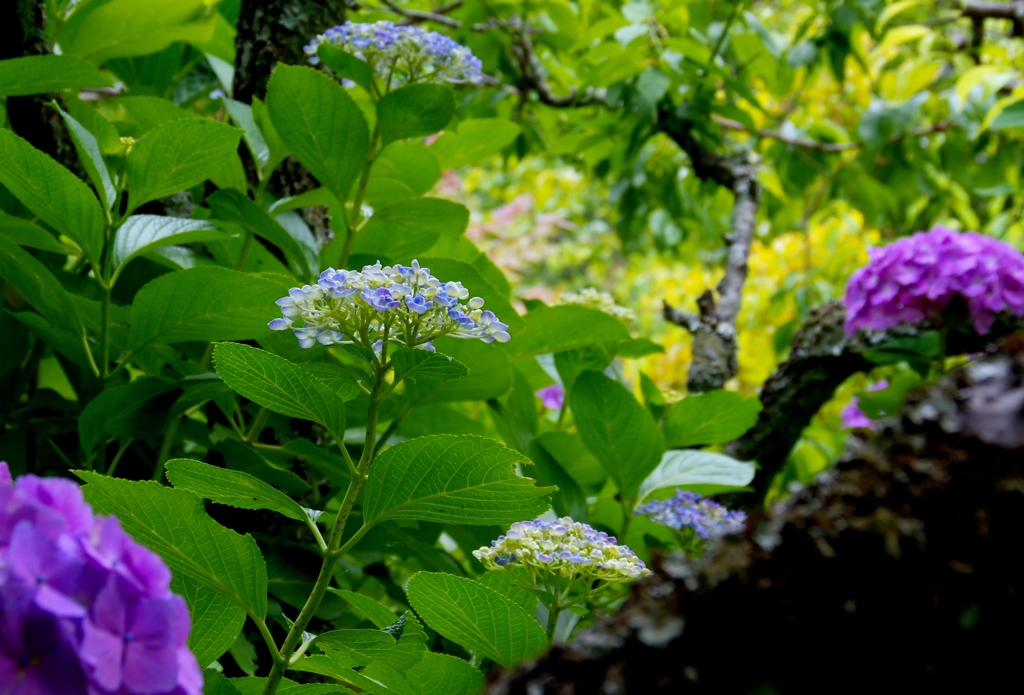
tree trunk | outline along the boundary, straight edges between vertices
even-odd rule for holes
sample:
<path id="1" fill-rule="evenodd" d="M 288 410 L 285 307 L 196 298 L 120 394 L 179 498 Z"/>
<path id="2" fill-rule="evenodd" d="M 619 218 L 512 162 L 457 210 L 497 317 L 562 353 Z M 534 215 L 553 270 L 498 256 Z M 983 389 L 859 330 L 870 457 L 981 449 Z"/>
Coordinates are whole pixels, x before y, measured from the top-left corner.
<path id="1" fill-rule="evenodd" d="M 1003 352 L 972 362 L 908 399 L 902 418 L 888 422 L 876 439 L 855 439 L 842 463 L 770 513 L 752 518 L 743 537 L 720 540 L 707 559 L 691 563 L 674 556 L 663 559 L 655 576 L 637 586 L 622 610 L 535 662 L 498 676 L 490 695 L 592 693 L 821 693 L 997 691 L 1018 679 L 1016 638 L 1024 613 L 1024 565 L 1019 550 L 1024 511 L 1024 336 L 1008 338 Z"/>

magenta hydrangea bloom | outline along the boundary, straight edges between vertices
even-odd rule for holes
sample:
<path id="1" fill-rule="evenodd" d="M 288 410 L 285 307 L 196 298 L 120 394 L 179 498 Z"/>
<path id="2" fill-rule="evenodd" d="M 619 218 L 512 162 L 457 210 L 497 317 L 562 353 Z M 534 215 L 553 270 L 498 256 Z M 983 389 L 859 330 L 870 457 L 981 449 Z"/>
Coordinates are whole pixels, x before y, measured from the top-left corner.
<path id="1" fill-rule="evenodd" d="M 186 646 L 191 621 L 184 601 L 169 590 L 171 574 L 160 558 L 125 534 L 115 517 L 94 516 L 78 485 L 69 480 L 23 476 L 14 482 L 6 463 L 0 461 L 0 695 L 201 695 L 203 680 L 198 663 Z"/>
<path id="2" fill-rule="evenodd" d="M 840 413 L 840 417 L 843 429 L 848 429 L 865 428 L 874 431 L 876 428 L 875 422 L 862 411 L 859 406 L 860 397 L 854 396 L 846 407 L 844 407 Z M 883 380 L 866 387 L 868 392 L 879 391 L 888 388 L 890 382 Z"/>
<path id="3" fill-rule="evenodd" d="M 914 323 L 939 316 L 956 297 L 962 299 L 969 309 L 975 330 L 982 335 L 988 332 L 998 314 L 1007 310 L 1016 316 L 1024 316 L 1024 255 L 1008 244 L 974 232 L 960 233 L 944 227 L 935 228 L 903 238 L 887 246 L 869 249 L 870 262 L 853 274 L 848 284 L 845 299 L 847 313 L 846 330 L 852 334 L 860 329 L 883 330 L 905 323 Z"/>
<path id="4" fill-rule="evenodd" d="M 559 410 L 564 406 L 565 390 L 560 384 L 555 384 L 539 390 L 534 394 L 541 400 L 542 405 L 546 408 L 553 410 Z"/>

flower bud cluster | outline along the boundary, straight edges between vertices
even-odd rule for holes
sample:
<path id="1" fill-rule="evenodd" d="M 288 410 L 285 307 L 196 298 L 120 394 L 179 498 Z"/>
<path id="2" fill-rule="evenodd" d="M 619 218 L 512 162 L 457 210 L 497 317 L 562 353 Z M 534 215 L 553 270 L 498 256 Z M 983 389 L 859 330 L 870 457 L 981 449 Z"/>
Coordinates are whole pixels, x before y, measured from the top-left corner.
<path id="1" fill-rule="evenodd" d="M 883 330 L 905 323 L 913 323 L 938 317 L 955 298 L 962 299 L 970 312 L 975 330 L 982 335 L 987 334 L 999 312 L 1009 311 L 1018 316 L 1024 316 L 1024 255 L 1008 244 L 974 232 L 960 233 L 941 226 L 903 238 L 885 247 L 869 249 L 870 262 L 854 273 L 848 284 L 845 299 L 847 311 L 846 330 L 853 335 L 858 329 Z"/>
<path id="2" fill-rule="evenodd" d="M 636 318 L 635 312 L 630 309 L 618 305 L 610 294 L 606 292 L 601 292 L 594 288 L 586 288 L 578 293 L 565 293 L 557 300 L 556 305 L 578 305 L 596 309 L 616 318 L 627 324 L 631 324 Z"/>
<path id="3" fill-rule="evenodd" d="M 719 504 L 696 493 L 677 489 L 674 497 L 661 501 L 653 501 L 640 507 L 634 512 L 638 515 L 649 515 L 652 521 L 680 531 L 691 529 L 700 539 L 707 540 L 720 536 L 740 533 L 744 528 L 747 517 L 746 513 L 741 511 L 732 511 Z"/>
<path id="4" fill-rule="evenodd" d="M 272 330 L 292 330 L 302 347 L 309 348 L 316 344 L 356 344 L 372 350 L 379 355 L 385 341 L 395 341 L 406 346 L 433 350 L 432 340 L 444 336 L 503 343 L 510 340 L 507 328 L 491 311 L 482 309 L 485 301 L 478 297 L 471 298 L 468 290 L 459 282 L 441 282 L 415 260 L 411 266 L 383 266 L 379 263 L 366 266 L 360 271 L 327 269 L 321 274 L 317 284 L 291 289 L 288 296 L 276 301 L 284 316 L 269 322 Z"/>
<path id="5" fill-rule="evenodd" d="M 203 678 L 196 660 L 185 644 L 191 627 L 186 601 L 169 591 L 170 572 L 157 555 L 133 541 L 123 530 L 115 517 L 94 516 L 78 485 L 64 479 L 42 479 L 26 474 L 13 483 L 7 464 L 0 461 L 0 692 L 108 695 L 202 695 Z"/>
<path id="6" fill-rule="evenodd" d="M 313 64 L 318 63 L 317 50 L 321 43 L 329 43 L 339 47 L 368 64 L 377 76 L 392 88 L 405 84 L 418 82 L 453 83 L 474 82 L 480 79 L 482 64 L 470 50 L 444 35 L 414 26 L 398 26 L 386 20 L 370 24 L 347 23 L 331 28 L 314 38 L 304 49 Z"/>
<path id="7" fill-rule="evenodd" d="M 491 546 L 473 551 L 473 555 L 489 569 L 517 566 L 549 572 L 564 576 L 576 575 L 612 582 L 626 582 L 633 581 L 650 573 L 643 563 L 628 547 L 617 544 L 616 538 L 597 531 L 587 524 L 576 522 L 567 516 L 553 521 L 536 520 L 513 523 L 506 534 L 493 541 Z"/>

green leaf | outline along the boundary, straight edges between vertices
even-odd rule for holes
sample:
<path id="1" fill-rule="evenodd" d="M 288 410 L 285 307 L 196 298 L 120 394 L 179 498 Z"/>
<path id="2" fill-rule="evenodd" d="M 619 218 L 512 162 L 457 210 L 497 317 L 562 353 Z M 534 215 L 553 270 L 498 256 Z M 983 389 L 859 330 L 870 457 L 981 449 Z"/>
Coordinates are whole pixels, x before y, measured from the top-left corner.
<path id="1" fill-rule="evenodd" d="M 149 481 L 142 482 L 111 478 L 87 471 L 75 471 L 86 484 L 82 491 L 96 513 L 116 515 L 124 528 L 135 540 L 159 554 L 173 571 L 218 591 L 258 619 L 265 617 L 267 585 L 265 563 L 255 542 L 250 535 L 242 536 L 217 524 L 204 511 L 199 497 L 187 491 L 177 490 Z"/>
<path id="2" fill-rule="evenodd" d="M 325 67 L 329 69 L 339 78 L 346 78 L 352 80 L 368 92 L 370 92 L 373 79 L 373 72 L 368 64 L 341 48 L 327 42 L 318 45 L 317 53 Z"/>
<path id="3" fill-rule="evenodd" d="M 643 480 L 657 467 L 664 450 L 664 441 L 661 433 L 648 412 L 622 385 L 597 372 L 585 372 L 578 378 L 570 395 L 570 405 L 581 439 L 616 483 L 625 502 L 633 501 Z"/>
<path id="4" fill-rule="evenodd" d="M 520 356 L 553 353 L 609 343 L 615 343 L 630 340 L 629 331 L 621 321 L 598 310 L 580 306 L 565 305 L 540 308 L 523 317 L 527 327 L 521 335 L 514 335 L 508 347 L 515 356 Z"/>
<path id="5" fill-rule="evenodd" d="M 333 661 L 347 667 L 354 667 L 365 666 L 397 646 L 397 641 L 393 636 L 380 630 L 343 629 L 325 633 L 317 637 L 317 645 L 326 652 L 328 648 L 335 653 L 330 654 Z"/>
<path id="6" fill-rule="evenodd" d="M 169 344 L 189 341 L 244 340 L 256 338 L 269 331 L 266 322 L 275 315 L 274 303 L 287 289 L 277 282 L 256 276 L 216 267 L 198 267 L 164 275 L 146 284 L 137 294 L 132 305 L 131 345 L 134 352 L 151 343 Z"/>
<path id="7" fill-rule="evenodd" d="M 678 448 L 725 443 L 740 437 L 755 424 L 762 408 L 759 399 L 725 391 L 713 391 L 687 397 L 675 405 L 668 414 L 665 426 L 665 437 L 669 448 Z"/>
<path id="8" fill-rule="evenodd" d="M 55 276 L 39 261 L 4 235 L 0 235 L 0 276 L 19 292 L 33 308 L 53 325 L 70 328 L 76 335 L 83 336 L 85 332 L 81 319 L 70 297 Z"/>
<path id="9" fill-rule="evenodd" d="M 484 674 L 465 660 L 447 654 L 427 653 L 421 661 L 406 672 L 406 679 L 417 695 L 477 695 L 483 691 L 485 683 Z"/>
<path id="10" fill-rule="evenodd" d="M 337 397 L 346 402 L 358 397 L 361 390 L 355 377 L 342 367 L 327 363 L 302 363 L 301 368 L 309 373 L 335 393 Z"/>
<path id="11" fill-rule="evenodd" d="M 475 400 L 483 400 L 500 397 L 511 389 L 513 382 L 511 365 L 505 352 L 497 346 L 485 344 L 479 341 L 450 338 L 439 338 L 433 342 L 438 352 L 452 357 L 465 366 L 469 376 L 453 380 L 439 380 L 422 377 L 407 383 L 405 387 L 410 400 L 419 405 L 430 403 Z"/>
<path id="12" fill-rule="evenodd" d="M 680 488 L 706 494 L 712 494 L 743 487 L 749 484 L 754 476 L 754 466 L 750 463 L 742 462 L 725 455 L 711 452 L 692 450 L 672 450 L 664 453 L 659 465 L 641 484 L 637 501 L 642 502 L 656 490 L 666 488 Z"/>
<path id="13" fill-rule="evenodd" d="M 334 661 L 330 656 L 322 655 L 313 655 L 299 659 L 289 667 L 294 670 L 317 674 L 338 680 L 348 686 L 355 687 L 359 692 L 374 695 L 412 695 L 411 693 L 392 689 L 379 680 L 370 678 L 355 670 Z"/>
<path id="14" fill-rule="evenodd" d="M 309 254 L 289 232 L 276 220 L 237 190 L 221 190 L 208 197 L 207 201 L 216 219 L 236 224 L 280 248 L 290 262 L 289 265 L 297 277 L 309 279 L 318 275 L 318 268 L 311 264 L 309 258 L 315 258 L 315 249 L 311 249 Z"/>
<path id="15" fill-rule="evenodd" d="M 469 375 L 466 366 L 446 355 L 419 349 L 401 348 L 392 355 L 392 362 L 395 370 L 394 383 L 398 383 L 406 379 L 414 380 L 421 378 L 444 380 L 458 379 Z"/>
<path id="16" fill-rule="evenodd" d="M 144 203 L 188 189 L 216 175 L 225 163 L 236 151 L 242 130 L 215 121 L 203 119 L 181 119 L 158 125 L 141 137 L 128 156 L 127 170 L 130 210 L 136 209 Z"/>
<path id="17" fill-rule="evenodd" d="M 286 495 L 264 482 L 244 472 L 225 469 L 189 459 L 174 459 L 166 463 L 166 476 L 175 488 L 186 489 L 205 499 L 238 508 L 271 510 L 297 521 L 305 522 L 308 517 L 303 507 Z"/>
<path id="18" fill-rule="evenodd" d="M 109 83 L 93 65 L 79 58 L 68 55 L 40 55 L 8 59 L 0 61 L 0 97 L 21 96 L 51 92 L 65 89 L 98 88 L 108 87 Z"/>
<path id="19" fill-rule="evenodd" d="M 111 107 L 122 107 L 138 128 L 131 128 L 130 123 L 123 121 L 118 124 L 130 135 L 134 137 L 140 137 L 157 126 L 173 121 L 187 119 L 199 119 L 198 115 L 192 111 L 187 111 L 169 100 L 153 96 L 129 96 L 111 99 Z"/>
<path id="20" fill-rule="evenodd" d="M 349 190 L 365 165 L 369 150 L 369 135 L 365 120 L 358 107 L 343 87 L 324 74 L 310 68 L 278 65 L 269 81 L 267 93 L 267 108 L 280 137 L 301 164 L 343 203 L 346 199 Z"/>
<path id="21" fill-rule="evenodd" d="M 203 672 L 204 683 L 203 688 L 204 695 L 242 695 L 241 691 L 236 688 L 233 682 L 217 671 L 212 669 L 208 669 Z M 284 692 L 282 688 L 279 692 Z"/>
<path id="22" fill-rule="evenodd" d="M 249 148 L 258 167 L 261 171 L 266 166 L 270 159 L 270 149 L 254 117 L 252 107 L 247 104 L 225 97 L 224 102 L 227 111 L 235 125 L 243 129 L 243 138 Z"/>
<path id="23" fill-rule="evenodd" d="M 534 473 L 539 483 L 543 485 L 557 486 L 557 491 L 552 496 L 552 505 L 555 513 L 561 516 L 568 516 L 577 521 L 586 522 L 588 515 L 586 496 L 579 484 L 569 475 L 561 465 L 537 440 L 532 440 L 529 445 L 530 456 L 535 465 Z"/>
<path id="24" fill-rule="evenodd" d="M 390 610 L 372 598 L 351 591 L 328 588 L 330 592 L 344 599 L 353 609 L 356 613 L 361 615 L 379 628 L 388 627 L 396 622 L 397 616 Z"/>
<path id="25" fill-rule="evenodd" d="M 552 488 L 537 488 L 534 480 L 518 476 L 514 467 L 530 462 L 523 455 L 492 440 L 473 436 L 435 435 L 402 442 L 383 452 L 374 463 L 367 483 L 363 511 L 366 525 L 375 524 L 385 519 L 401 519 L 477 525 L 488 524 L 507 524 L 539 515 L 549 508 Z"/>
<path id="26" fill-rule="evenodd" d="M 544 631 L 534 618 L 521 608 L 498 593 L 474 581 L 448 574 L 419 572 L 409 580 L 407 588 L 408 597 L 413 607 L 430 627 L 445 637 L 508 668 L 536 654 L 548 645 Z"/>
<path id="27" fill-rule="evenodd" d="M 390 92 L 382 97 L 376 106 L 382 146 L 398 140 L 421 137 L 437 133 L 448 124 L 455 112 L 455 100 L 451 89 L 447 86 L 432 84 L 412 84 Z"/>
<path id="28" fill-rule="evenodd" d="M 106 210 L 110 210 L 116 197 L 117 193 L 112 181 L 97 140 L 95 136 L 61 108 L 55 101 L 50 104 L 57 110 L 67 125 L 80 162 L 88 175 L 98 195 L 100 202 Z"/>
<path id="29" fill-rule="evenodd" d="M 67 250 L 55 237 L 52 233 L 24 219 L 8 215 L 0 214 L 0 233 L 19 246 L 29 247 L 61 254 L 67 254 Z"/>
<path id="30" fill-rule="evenodd" d="M 48 156 L 32 147 L 29 143 L 8 130 L 0 128 L 0 182 L 33 213 L 60 233 L 72 239 L 86 252 L 93 264 L 97 264 L 104 240 L 104 226 L 102 210 L 96 197 L 85 183 Z"/>
<path id="31" fill-rule="evenodd" d="M 326 188 L 315 188 L 295 196 L 283 198 L 271 205 L 268 211 L 271 215 L 278 215 L 290 211 L 313 206 L 328 206 L 335 203 L 334 195 Z"/>
<path id="32" fill-rule="evenodd" d="M 282 678 L 276 695 L 349 695 L 354 691 L 337 684 L 299 684 L 286 678 Z M 229 679 L 231 684 L 235 687 L 240 695 L 261 695 L 266 683 L 266 678 L 243 677 Z"/>
<path id="33" fill-rule="evenodd" d="M 79 442 L 86 453 L 90 453 L 110 435 L 140 437 L 144 432 L 145 420 L 152 415 L 143 408 L 151 399 L 178 386 L 153 377 L 142 377 L 131 382 L 110 388 L 102 392 L 85 407 L 78 419 Z"/>
<path id="34" fill-rule="evenodd" d="M 407 264 L 416 256 L 430 249 L 437 241 L 440 236 L 460 236 L 465 232 L 469 219 L 469 209 L 456 203 L 434 198 L 413 198 L 388 204 L 376 210 L 365 226 L 358 234 L 353 245 L 353 253 L 387 258 L 399 263 Z"/>
<path id="35" fill-rule="evenodd" d="M 525 587 L 517 581 L 516 575 L 526 575 L 519 580 L 525 579 L 526 583 L 530 584 L 529 575 L 525 568 L 517 568 L 517 570 L 504 569 L 500 570 L 486 571 L 478 580 L 482 585 L 495 591 L 518 605 L 531 615 L 535 614 L 539 599 L 534 590 Z"/>
<path id="36" fill-rule="evenodd" d="M 374 206 L 393 201 L 384 198 L 380 192 L 375 194 L 375 190 L 388 185 L 399 185 L 408 190 L 408 197 L 419 196 L 431 190 L 441 177 L 442 171 L 438 159 L 429 148 L 418 142 L 395 142 L 383 149 L 374 161 L 366 193 L 366 200 Z"/>
<path id="37" fill-rule="evenodd" d="M 212 39 L 215 29 L 216 8 L 206 0 L 164 0 L 158 3 L 140 3 L 135 0 L 95 0 L 79 4 L 60 28 L 56 38 L 63 53 L 80 56 L 96 63 L 115 57 L 145 55 L 161 51 L 175 41 L 187 41 L 203 45 Z"/>
<path id="38" fill-rule="evenodd" d="M 507 119 L 497 118 L 469 119 L 460 122 L 457 132 L 447 132 L 432 145 L 431 149 L 441 162 L 443 169 L 454 169 L 474 163 L 496 154 L 514 141 L 521 131 L 520 126 Z"/>
<path id="39" fill-rule="evenodd" d="M 993 120 L 990 126 L 990 130 L 997 131 L 1024 126 L 1024 99 L 1013 103 L 1004 108 Z"/>
<path id="40" fill-rule="evenodd" d="M 235 343 L 219 343 L 214 349 L 214 362 L 217 373 L 232 389 L 249 399 L 278 413 L 317 422 L 326 428 L 341 442 L 345 431 L 345 405 L 343 400 L 309 372 L 283 358 L 259 349 Z"/>
<path id="41" fill-rule="evenodd" d="M 135 258 L 165 246 L 205 241 L 226 240 L 226 235 L 207 221 L 156 215 L 134 215 L 129 217 L 117 231 L 113 251 L 113 260 L 115 268 L 119 268 Z"/>
<path id="42" fill-rule="evenodd" d="M 426 652 L 426 646 L 423 640 L 412 641 L 408 640 L 397 641 L 391 634 L 380 630 L 365 630 L 347 629 L 328 632 L 317 637 L 317 645 L 338 663 L 351 667 L 366 666 L 372 662 L 382 664 L 402 674 L 422 659 Z M 403 625 L 406 620 L 400 620 Z"/>
<path id="43" fill-rule="evenodd" d="M 245 620 L 245 611 L 233 602 L 221 594 L 192 579 L 177 574 L 172 579 L 171 590 L 184 597 L 188 605 L 192 621 L 192 627 L 187 645 L 195 656 L 201 668 L 207 666 L 224 654 L 234 643 L 241 630 Z"/>

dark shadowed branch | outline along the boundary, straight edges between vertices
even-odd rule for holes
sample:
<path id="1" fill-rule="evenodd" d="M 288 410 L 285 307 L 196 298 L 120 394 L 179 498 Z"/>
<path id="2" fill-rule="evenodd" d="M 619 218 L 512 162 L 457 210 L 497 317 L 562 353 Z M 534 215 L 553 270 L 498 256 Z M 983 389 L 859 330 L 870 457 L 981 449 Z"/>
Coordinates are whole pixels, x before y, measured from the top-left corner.
<path id="1" fill-rule="evenodd" d="M 729 445 L 725 452 L 742 460 L 757 460 L 760 466 L 754 481 L 754 487 L 760 495 L 764 494 L 806 427 L 844 381 L 856 373 L 869 371 L 875 366 L 864 357 L 864 351 L 888 340 L 927 330 L 930 326 L 909 327 L 901 331 L 861 333 L 852 338 L 843 330 L 847 314 L 841 301 L 833 301 L 815 309 L 793 339 L 789 358 L 779 366 L 762 387 L 760 394 L 763 409 L 755 426 L 742 437 Z M 1022 324 L 1018 321 L 998 321 L 987 336 L 950 333 L 947 349 L 949 356 L 983 351 L 995 341 L 1020 328 Z"/>

